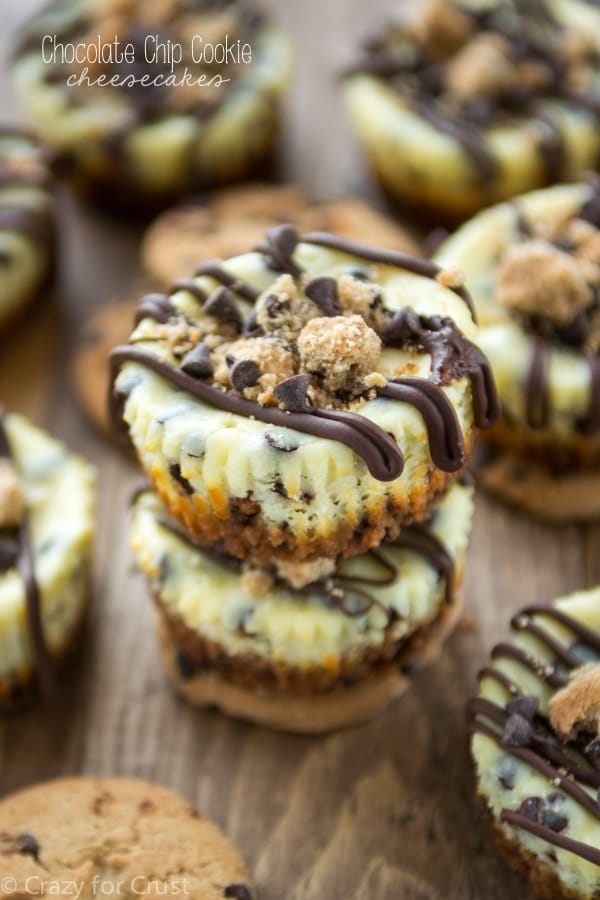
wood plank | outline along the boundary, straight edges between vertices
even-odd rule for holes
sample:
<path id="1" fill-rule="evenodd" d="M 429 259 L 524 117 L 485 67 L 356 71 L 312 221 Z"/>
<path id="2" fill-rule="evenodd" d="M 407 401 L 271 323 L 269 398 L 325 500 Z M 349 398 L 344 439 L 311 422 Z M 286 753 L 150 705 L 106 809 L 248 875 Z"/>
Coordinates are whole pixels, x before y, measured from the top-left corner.
<path id="1" fill-rule="evenodd" d="M 128 293 L 136 273 L 137 231 L 94 215 L 65 194 L 62 200 L 63 263 L 54 306 L 31 310 L 26 324 L 0 353 L 0 398 L 44 424 L 98 464 L 100 492 L 95 597 L 90 632 L 81 663 L 54 707 L 36 709 L 0 723 L 0 793 L 40 779 L 68 773 L 122 774 L 153 778 L 181 790 L 224 827 L 249 860 L 264 900 L 323 900 L 335 897 L 362 900 L 502 900 L 528 896 L 522 882 L 509 872 L 496 854 L 475 808 L 463 730 L 464 704 L 474 686 L 475 674 L 515 610 L 526 604 L 599 580 L 598 529 L 549 529 L 480 497 L 466 578 L 468 624 L 459 629 L 437 666 L 415 678 L 414 688 L 388 715 L 364 727 L 321 739 L 279 735 L 237 723 L 210 712 L 196 713 L 174 697 L 165 685 L 156 652 L 151 605 L 127 549 L 127 496 L 137 476 L 136 468 L 94 433 L 78 413 L 66 374 L 79 326 L 92 307 Z M 358 0 L 269 2 L 293 33 L 298 55 L 297 81 L 286 111 L 285 172 L 319 197 L 347 190 L 378 200 L 340 106 L 334 75 L 348 58 L 356 37 L 372 24 L 373 7 Z M 17 21 L 36 5 L 32 0 L 23 0 L 0 9 L 0 41 L 6 44 Z M 8 86 L 0 84 L 3 100 Z"/>

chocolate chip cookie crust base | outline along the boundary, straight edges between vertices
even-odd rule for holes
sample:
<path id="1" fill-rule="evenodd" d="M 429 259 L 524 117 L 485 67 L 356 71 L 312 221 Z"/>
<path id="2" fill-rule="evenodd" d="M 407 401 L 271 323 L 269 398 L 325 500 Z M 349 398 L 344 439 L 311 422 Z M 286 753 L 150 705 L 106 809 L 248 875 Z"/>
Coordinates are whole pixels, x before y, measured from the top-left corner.
<path id="1" fill-rule="evenodd" d="M 275 558 L 286 561 L 305 562 L 324 557 L 351 557 L 362 553 L 386 540 L 394 540 L 402 526 L 425 521 L 428 517 L 434 504 L 444 496 L 461 473 L 444 473 L 432 465 L 420 480 L 413 478 L 406 502 L 397 504 L 392 497 L 383 502 L 379 499 L 369 507 L 365 502 L 360 508 L 364 511 L 361 520 L 348 516 L 341 521 L 332 521 L 327 532 L 318 521 L 315 534 L 291 532 L 285 523 L 278 525 L 266 522 L 253 498 L 218 498 L 226 511 L 219 517 L 199 495 L 190 495 L 178 486 L 173 486 L 161 472 L 147 472 L 161 500 L 172 515 L 181 522 L 192 537 L 202 546 L 211 546 L 221 541 L 226 552 L 240 559 L 251 558 L 255 564 L 269 566 Z"/>
<path id="2" fill-rule="evenodd" d="M 368 673 L 366 660 L 354 673 L 356 684 L 340 684 L 340 678 L 351 679 L 351 672 L 334 677 L 323 668 L 307 674 L 283 665 L 260 667 L 264 664 L 257 658 L 241 657 L 237 661 L 225 656 L 218 646 L 205 641 L 159 609 L 158 631 L 162 661 L 168 677 L 177 691 L 192 705 L 200 707 L 215 707 L 230 716 L 278 730 L 296 733 L 319 734 L 357 725 L 377 716 L 393 703 L 411 684 L 411 677 L 404 673 L 412 667 L 419 669 L 435 661 L 441 651 L 443 643 L 455 628 L 462 615 L 464 600 L 462 592 L 458 586 L 453 604 L 444 606 L 440 614 L 430 623 L 421 627 L 408 638 L 398 655 L 391 661 L 372 666 Z M 186 635 L 191 638 L 196 660 L 203 650 L 201 669 L 184 679 L 177 664 L 177 654 L 192 648 L 182 642 Z"/>

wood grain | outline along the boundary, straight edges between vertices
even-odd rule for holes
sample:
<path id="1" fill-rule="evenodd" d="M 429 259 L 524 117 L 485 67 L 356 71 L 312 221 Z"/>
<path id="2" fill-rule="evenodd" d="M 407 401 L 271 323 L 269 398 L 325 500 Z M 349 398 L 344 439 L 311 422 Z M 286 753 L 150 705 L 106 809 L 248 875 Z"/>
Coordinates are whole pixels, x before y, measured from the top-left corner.
<path id="1" fill-rule="evenodd" d="M 80 324 L 96 305 L 128 293 L 136 271 L 137 232 L 80 208 L 68 194 L 61 198 L 62 265 L 54 303 L 30 310 L 26 326 L 0 350 L 0 398 L 12 408 L 22 409 L 97 463 L 99 471 L 99 520 L 94 610 L 83 657 L 57 704 L 0 722 L 0 793 L 45 778 L 70 773 L 144 776 L 180 789 L 219 823 L 248 858 L 264 900 L 512 900 L 529 896 L 524 885 L 498 858 L 475 809 L 463 727 L 465 701 L 473 690 L 475 674 L 512 613 L 524 604 L 599 581 L 598 527 L 549 529 L 479 497 L 467 576 L 468 624 L 459 629 L 439 664 L 416 678 L 413 690 L 386 716 L 365 727 L 323 739 L 293 738 L 229 721 L 215 713 L 193 711 L 177 700 L 165 686 L 156 651 L 151 606 L 127 549 L 126 499 L 137 470 L 90 429 L 78 412 L 65 372 Z M 344 119 L 334 78 L 357 37 L 372 25 L 373 5 L 351 0 L 271 1 L 270 5 L 295 36 L 298 60 L 296 84 L 288 105 L 284 161 L 286 174 L 322 198 L 347 190 L 375 199 L 377 195 Z M 0 9 L 0 40 L 6 49 L 17 22 L 37 5 L 32 0 L 4 1 Z M 0 84 L 4 119 L 12 107 L 4 77 Z"/>

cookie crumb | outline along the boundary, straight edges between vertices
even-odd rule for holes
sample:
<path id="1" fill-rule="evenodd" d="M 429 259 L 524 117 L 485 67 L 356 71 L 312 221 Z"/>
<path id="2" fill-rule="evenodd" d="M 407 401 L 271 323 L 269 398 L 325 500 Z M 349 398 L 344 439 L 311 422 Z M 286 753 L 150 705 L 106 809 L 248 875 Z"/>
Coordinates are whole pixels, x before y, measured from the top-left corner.
<path id="1" fill-rule="evenodd" d="M 576 669 L 573 673 L 567 686 L 558 691 L 550 701 L 550 720 L 553 728 L 563 741 L 567 741 L 576 737 L 579 732 L 586 731 L 596 734 L 600 734 L 600 663 L 590 663 Z"/>
<path id="2" fill-rule="evenodd" d="M 310 562 L 303 563 L 287 561 L 277 561 L 277 569 L 280 576 L 290 584 L 293 588 L 298 589 L 302 588 L 321 579 L 332 575 L 335 570 L 335 561 L 328 558 L 320 558 Z"/>
<path id="3" fill-rule="evenodd" d="M 565 325 L 571 322 L 579 312 L 586 308 L 592 302 L 592 293 L 585 276 L 587 268 L 576 259 L 545 241 L 536 239 L 512 246 L 506 251 L 498 269 L 496 284 L 498 298 L 501 303 L 518 312 L 546 317 L 558 325 Z"/>
<path id="4" fill-rule="evenodd" d="M 248 568 L 241 574 L 241 584 L 243 589 L 252 596 L 259 598 L 262 597 L 270 591 L 273 586 L 273 577 L 267 572 L 263 570 L 252 568 Z"/>
<path id="5" fill-rule="evenodd" d="M 490 33 L 482 33 L 466 44 L 449 63 L 446 74 L 446 86 L 450 94 L 461 99 L 466 99 L 478 96 L 495 97 L 508 93 L 518 84 L 518 74 L 511 58 L 511 50 L 506 40 L 499 35 Z"/>
<path id="6" fill-rule="evenodd" d="M 364 391 L 364 383 L 362 376 L 369 374 L 377 367 L 381 351 L 381 340 L 374 330 L 369 327 L 360 315 L 351 316 L 321 317 L 310 320 L 302 330 L 298 339 L 298 347 L 302 368 L 316 378 L 318 385 L 331 392 L 346 391 L 353 393 Z"/>
<path id="7" fill-rule="evenodd" d="M 464 284 L 465 279 L 463 273 L 458 268 L 452 267 L 446 267 L 437 274 L 435 280 L 444 287 L 451 289 L 461 288 Z"/>

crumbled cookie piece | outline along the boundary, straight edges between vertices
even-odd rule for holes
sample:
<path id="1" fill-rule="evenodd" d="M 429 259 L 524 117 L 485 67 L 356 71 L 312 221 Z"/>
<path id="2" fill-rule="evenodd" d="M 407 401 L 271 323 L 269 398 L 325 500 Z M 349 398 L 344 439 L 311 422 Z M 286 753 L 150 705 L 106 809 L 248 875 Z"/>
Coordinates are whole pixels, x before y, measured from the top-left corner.
<path id="1" fill-rule="evenodd" d="M 340 391 L 359 392 L 365 388 L 362 377 L 377 368 L 381 351 L 381 341 L 378 335 L 369 327 L 360 315 L 351 316 L 321 317 L 313 319 L 302 329 L 298 339 L 298 349 L 303 370 L 316 377 L 319 384 L 327 391 L 335 392 Z"/>
<path id="2" fill-rule="evenodd" d="M 233 342 L 224 343 L 217 347 L 212 356 L 212 361 L 214 368 L 214 380 L 226 387 L 233 387 L 249 399 L 256 399 L 264 403 L 263 393 L 282 381 L 297 373 L 298 357 L 289 347 L 276 337 L 257 337 L 241 338 Z M 241 363 L 254 363 L 257 369 L 253 370 L 255 377 L 251 378 L 249 366 L 242 368 Z"/>
<path id="3" fill-rule="evenodd" d="M 259 569 L 248 567 L 242 572 L 241 579 L 242 588 L 254 597 L 262 597 L 268 593 L 273 586 L 273 577 L 266 571 Z"/>
<path id="4" fill-rule="evenodd" d="M 377 330 L 384 324 L 385 314 L 383 300 L 379 286 L 375 283 L 358 279 L 349 275 L 341 275 L 338 280 L 338 301 L 342 312 L 351 315 L 357 314 L 362 316 L 367 324 L 372 328 Z"/>
<path id="5" fill-rule="evenodd" d="M 7 459 L 0 459 L 0 528 L 12 528 L 18 526 L 22 520 L 24 509 L 24 499 L 20 481 L 13 463 Z"/>
<path id="6" fill-rule="evenodd" d="M 287 273 L 278 278 L 273 287 L 259 298 L 255 307 L 256 322 L 267 334 L 276 333 L 286 340 L 295 340 L 302 328 L 311 317 L 321 315 L 318 307 L 308 298 L 300 296 L 293 278 Z"/>
<path id="7" fill-rule="evenodd" d="M 557 692 L 550 701 L 550 718 L 552 726 L 558 735 L 565 741 L 574 738 L 581 732 L 589 732 L 595 734 L 600 734 L 600 663 L 590 663 L 576 669 L 573 673 L 567 686 Z"/>
<path id="8" fill-rule="evenodd" d="M 464 275 L 460 270 L 454 267 L 446 267 L 438 273 L 435 280 L 441 285 L 448 288 L 453 289 L 461 288 L 464 284 Z"/>
<path id="9" fill-rule="evenodd" d="M 335 570 L 335 561 L 330 558 L 320 558 L 310 562 L 306 562 L 302 563 L 290 561 L 276 561 L 278 574 L 295 589 L 300 589 L 319 580 L 331 576 Z"/>
<path id="10" fill-rule="evenodd" d="M 428 54 L 433 58 L 443 58 L 458 48 L 466 41 L 473 30 L 473 21 L 469 16 L 447 0 L 426 0 L 418 5 L 418 13 L 410 23 L 410 29 L 414 38 L 427 49 Z"/>
<path id="11" fill-rule="evenodd" d="M 518 74 L 512 59 L 510 46 L 501 36 L 494 34 L 482 33 L 466 44 L 449 63 L 446 72 L 446 86 L 449 93 L 461 99 L 465 99 L 477 96 L 496 97 L 510 92 L 518 82 Z"/>
<path id="12" fill-rule="evenodd" d="M 526 314 L 546 317 L 558 325 L 565 325 L 571 322 L 579 312 L 586 308 L 592 301 L 592 293 L 586 278 L 586 267 L 569 254 L 565 253 L 543 240 L 532 240 L 510 247 L 506 252 L 498 269 L 496 285 L 498 299 L 507 307 Z"/>

